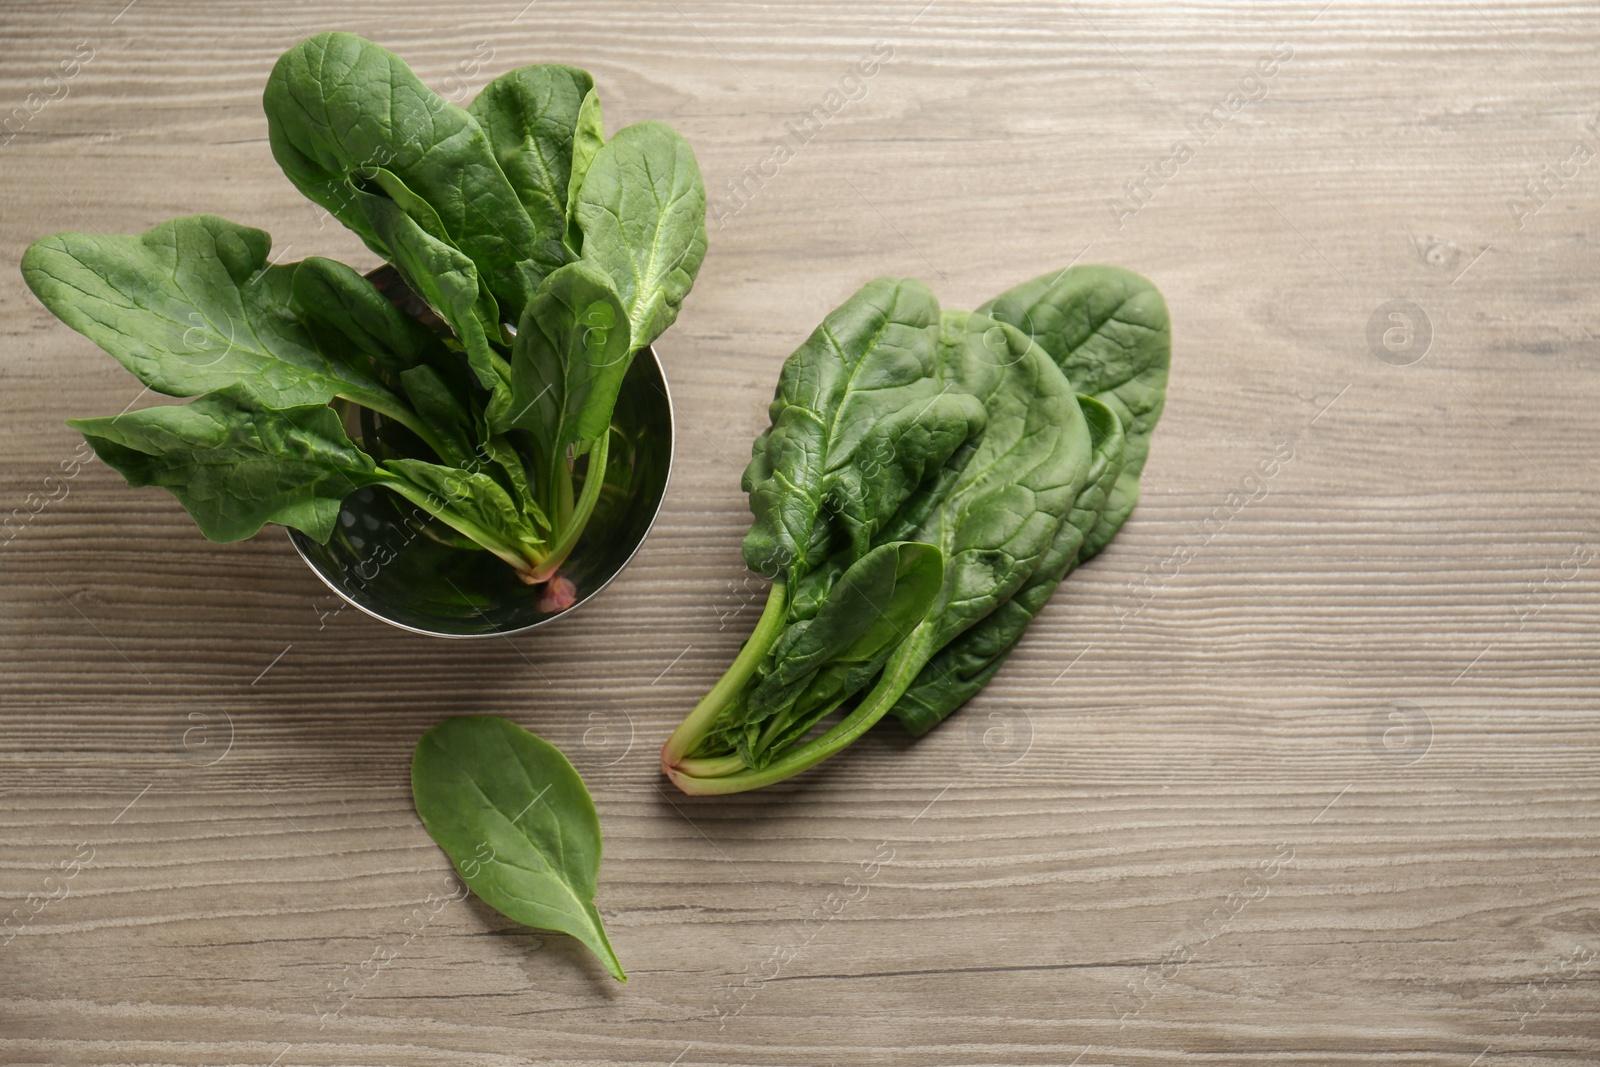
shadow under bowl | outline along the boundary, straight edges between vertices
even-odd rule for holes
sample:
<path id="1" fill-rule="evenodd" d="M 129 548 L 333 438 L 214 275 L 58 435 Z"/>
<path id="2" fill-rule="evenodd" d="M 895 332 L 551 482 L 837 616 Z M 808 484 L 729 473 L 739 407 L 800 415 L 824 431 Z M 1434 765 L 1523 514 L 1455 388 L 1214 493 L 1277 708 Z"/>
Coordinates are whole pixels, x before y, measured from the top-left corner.
<path id="1" fill-rule="evenodd" d="M 578 543 L 558 573 L 573 583 L 577 599 L 566 608 L 547 612 L 538 606 L 545 586 L 526 586 L 509 566 L 488 551 L 449 544 L 447 530 L 398 495 L 378 487 L 364 487 L 344 500 L 335 531 L 325 546 L 296 529 L 288 531 L 294 547 L 319 578 L 344 601 L 375 618 L 411 632 L 439 637 L 462 638 L 515 634 L 542 626 L 570 613 L 599 593 L 630 561 L 652 527 L 663 501 L 673 462 L 674 424 L 670 394 L 662 367 L 652 346 L 636 354 L 622 384 L 612 421 L 610 452 L 600 497 Z"/>

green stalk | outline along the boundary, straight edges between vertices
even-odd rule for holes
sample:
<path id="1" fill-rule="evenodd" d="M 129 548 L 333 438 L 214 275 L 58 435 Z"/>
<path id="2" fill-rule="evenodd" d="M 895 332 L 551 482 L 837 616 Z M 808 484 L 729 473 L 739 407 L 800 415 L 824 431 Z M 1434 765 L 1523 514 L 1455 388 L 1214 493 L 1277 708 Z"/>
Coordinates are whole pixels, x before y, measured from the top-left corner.
<path id="1" fill-rule="evenodd" d="M 603 487 L 609 447 L 610 431 L 595 441 L 590 451 L 588 465 L 581 493 L 566 522 L 555 527 L 560 531 L 544 560 L 536 569 L 531 578 L 532 583 L 544 582 L 554 575 L 576 545 L 593 511 Z M 569 480 L 567 494 L 569 500 L 571 495 Z"/>
<path id="2" fill-rule="evenodd" d="M 688 755 L 701 742 L 721 711 L 743 688 L 783 629 L 788 603 L 786 583 L 778 579 L 770 587 L 768 600 L 753 632 L 728 670 L 676 729 L 663 746 L 661 757 L 663 771 L 676 782 Z M 720 765 L 725 761 L 692 761 L 697 770 L 712 762 Z M 734 766 L 743 767 L 742 760 Z"/>
<path id="3" fill-rule="evenodd" d="M 408 500 L 515 568 L 523 583 L 537 584 L 532 576 L 542 560 L 521 547 L 511 545 L 448 507 L 439 505 L 434 494 L 423 491 L 380 467 L 377 472 L 388 477 L 381 484 Z"/>
<path id="4" fill-rule="evenodd" d="M 889 711 L 915 679 L 930 656 L 923 625 L 892 655 L 878 683 L 853 711 L 823 735 L 797 746 L 761 770 L 748 769 L 719 775 L 697 775 L 690 771 L 701 769 L 667 765 L 664 751 L 663 768 L 678 789 L 690 795 L 713 795 L 734 793 L 764 787 L 789 778 L 829 758 L 857 740 Z"/>
<path id="5" fill-rule="evenodd" d="M 338 394 L 339 399 L 344 399 L 378 413 L 402 425 L 412 432 L 433 450 L 441 460 L 449 454 L 440 440 L 425 422 L 396 397 L 391 395 L 355 390 Z"/>

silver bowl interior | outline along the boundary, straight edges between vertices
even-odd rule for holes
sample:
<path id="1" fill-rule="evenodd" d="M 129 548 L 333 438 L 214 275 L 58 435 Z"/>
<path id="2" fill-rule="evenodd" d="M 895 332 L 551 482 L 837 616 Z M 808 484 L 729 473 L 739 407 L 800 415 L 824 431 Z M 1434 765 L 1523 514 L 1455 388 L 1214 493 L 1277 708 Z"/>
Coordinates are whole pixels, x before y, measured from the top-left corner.
<path id="1" fill-rule="evenodd" d="M 574 610 L 598 593 L 628 564 L 653 524 L 665 494 L 672 462 L 674 429 L 670 395 L 663 371 L 653 347 L 637 353 L 624 379 L 613 416 L 610 454 L 601 496 L 579 542 L 559 573 L 576 586 L 576 600 L 563 610 L 545 611 L 538 606 L 545 588 L 523 585 L 509 566 L 485 550 L 461 548 L 447 542 L 445 529 L 396 495 L 379 487 L 365 487 L 344 500 L 335 533 L 324 546 L 298 530 L 288 531 L 298 553 L 329 588 L 354 607 L 385 622 L 420 634 L 458 638 L 511 634 L 539 627 Z"/>

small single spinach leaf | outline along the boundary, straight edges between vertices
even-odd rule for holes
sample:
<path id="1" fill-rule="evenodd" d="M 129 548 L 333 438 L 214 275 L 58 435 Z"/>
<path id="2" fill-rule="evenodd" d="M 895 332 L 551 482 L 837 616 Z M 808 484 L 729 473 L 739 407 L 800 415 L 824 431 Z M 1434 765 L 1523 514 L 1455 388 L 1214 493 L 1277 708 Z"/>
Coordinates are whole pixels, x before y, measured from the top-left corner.
<path id="1" fill-rule="evenodd" d="M 601 856 L 601 833 L 595 806 L 579 775 L 558 749 L 517 725 L 497 717 L 473 716 L 448 719 L 429 730 L 416 744 L 411 775 L 414 802 L 425 829 L 446 853 L 465 882 L 487 904 L 521 924 L 575 936 L 597 956 L 616 980 L 627 981 L 593 902 Z"/>
<path id="2" fill-rule="evenodd" d="M 524 306 L 539 280 L 563 262 L 562 228 L 545 233 L 536 228 L 495 158 L 489 139 L 467 111 L 454 106 L 428 89 L 399 57 L 371 42 L 347 33 L 329 32 L 302 41 L 279 57 L 263 96 L 273 154 L 288 177 L 308 196 L 361 236 L 379 254 L 389 258 L 392 248 L 353 194 L 373 183 L 379 169 L 392 173 L 430 207 L 441 222 L 448 241 L 476 262 L 497 302 L 514 312 Z"/>
<path id="3" fill-rule="evenodd" d="M 675 321 L 679 307 L 692 285 L 706 252 L 705 191 L 693 150 L 678 132 L 660 122 L 642 122 L 622 129 L 594 153 L 578 193 L 576 215 L 583 235 L 582 258 L 610 275 L 628 316 L 633 347 L 647 346 Z"/>
<path id="4" fill-rule="evenodd" d="M 322 404 L 273 409 L 242 388 L 232 387 L 181 405 L 153 407 L 112 417 L 69 420 L 68 425 L 81 432 L 98 456 L 135 487 L 155 485 L 172 492 L 208 539 L 227 543 L 252 536 L 268 521 L 294 527 L 325 543 L 332 533 L 343 498 L 361 486 L 379 481 L 372 460 L 348 439 L 334 410 Z"/>

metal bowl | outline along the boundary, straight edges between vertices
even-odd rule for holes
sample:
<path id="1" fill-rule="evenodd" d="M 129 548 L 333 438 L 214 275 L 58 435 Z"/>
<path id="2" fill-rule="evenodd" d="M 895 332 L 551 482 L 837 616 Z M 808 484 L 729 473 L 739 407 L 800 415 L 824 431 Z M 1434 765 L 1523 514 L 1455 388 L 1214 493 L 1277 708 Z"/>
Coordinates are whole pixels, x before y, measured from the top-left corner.
<path id="1" fill-rule="evenodd" d="M 675 426 L 667 381 L 653 347 L 637 353 L 623 381 L 612 421 L 610 454 L 600 498 L 579 542 L 559 572 L 576 587 L 576 600 L 565 608 L 547 612 L 538 605 L 545 588 L 523 584 L 509 566 L 487 551 L 454 546 L 440 523 L 415 521 L 413 507 L 388 490 L 367 486 L 344 499 L 336 529 L 326 546 L 291 528 L 289 537 L 302 558 L 332 591 L 362 612 L 408 631 L 433 636 L 459 638 L 513 634 L 537 628 L 571 612 L 601 591 L 631 560 L 655 521 L 670 478 Z"/>

